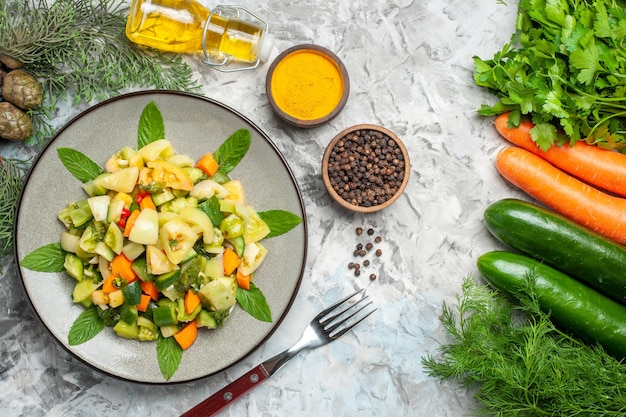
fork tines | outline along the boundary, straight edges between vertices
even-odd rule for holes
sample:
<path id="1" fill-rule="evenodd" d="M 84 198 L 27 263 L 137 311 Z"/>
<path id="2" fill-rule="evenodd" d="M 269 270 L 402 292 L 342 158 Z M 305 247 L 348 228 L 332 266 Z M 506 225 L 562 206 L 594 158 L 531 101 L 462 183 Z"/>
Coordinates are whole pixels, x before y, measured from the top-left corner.
<path id="1" fill-rule="evenodd" d="M 358 324 L 374 312 L 376 308 L 359 317 L 356 315 L 372 304 L 372 300 L 365 303 L 370 297 L 365 294 L 355 302 L 350 304 L 350 300 L 354 299 L 358 295 L 364 292 L 363 288 L 354 293 L 338 301 L 323 311 L 316 317 L 316 321 L 323 327 L 325 333 L 332 339 L 336 339 L 352 329 Z M 341 329 L 337 330 L 340 326 L 346 326 Z"/>

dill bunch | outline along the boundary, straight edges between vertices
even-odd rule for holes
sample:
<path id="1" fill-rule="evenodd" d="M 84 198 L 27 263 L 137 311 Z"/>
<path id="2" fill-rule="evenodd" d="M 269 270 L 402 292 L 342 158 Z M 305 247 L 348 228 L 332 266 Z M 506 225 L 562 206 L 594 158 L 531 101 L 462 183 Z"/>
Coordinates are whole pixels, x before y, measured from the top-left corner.
<path id="1" fill-rule="evenodd" d="M 36 132 L 27 144 L 38 143 L 51 133 L 50 124 L 44 119 L 50 117 L 58 101 L 71 98 L 74 104 L 104 99 L 119 94 L 124 88 L 134 87 L 189 91 L 197 91 L 200 87 L 195 79 L 191 68 L 178 54 L 165 54 L 135 45 L 124 35 L 128 8 L 126 2 L 118 0 L 56 0 L 50 4 L 45 0 L 12 1 L 0 0 L 0 51 L 24 63 L 24 68 L 38 79 L 49 105 L 43 106 L 32 117 L 45 120 L 34 120 Z"/>
<path id="2" fill-rule="evenodd" d="M 444 305 L 440 320 L 453 342 L 441 346 L 437 357 L 430 355 L 421 359 L 429 375 L 441 381 L 451 379 L 478 389 L 475 395 L 478 406 L 475 415 L 500 417 L 561 416 L 626 416 L 626 364 L 619 362 L 598 346 L 590 346 L 562 332 L 553 325 L 548 315 L 542 312 L 532 290 L 521 305 L 513 305 L 501 295 L 467 277 L 464 281 L 461 294 L 456 295 L 457 304 L 453 307 Z"/>

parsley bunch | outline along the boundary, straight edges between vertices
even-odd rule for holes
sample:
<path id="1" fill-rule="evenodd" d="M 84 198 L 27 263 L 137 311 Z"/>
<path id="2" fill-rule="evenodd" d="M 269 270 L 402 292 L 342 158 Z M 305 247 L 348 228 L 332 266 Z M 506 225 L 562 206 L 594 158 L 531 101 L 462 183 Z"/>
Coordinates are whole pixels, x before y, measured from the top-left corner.
<path id="1" fill-rule="evenodd" d="M 626 150 L 626 11 L 622 0 L 520 0 L 515 31 L 509 42 L 488 61 L 474 56 L 474 83 L 495 93 L 499 100 L 493 105 L 482 105 L 478 113 L 488 117 L 510 111 L 510 122 L 516 126 L 524 115 L 530 117 L 536 126 L 531 132 L 534 141 L 544 150 L 553 144 L 575 143 L 580 140 L 610 149 Z"/>

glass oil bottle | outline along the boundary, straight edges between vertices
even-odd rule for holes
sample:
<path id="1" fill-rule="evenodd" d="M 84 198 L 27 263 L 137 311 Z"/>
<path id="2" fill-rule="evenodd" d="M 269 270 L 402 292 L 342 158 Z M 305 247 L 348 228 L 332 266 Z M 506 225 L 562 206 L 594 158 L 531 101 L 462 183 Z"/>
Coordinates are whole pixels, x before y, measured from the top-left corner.
<path id="1" fill-rule="evenodd" d="M 269 58 L 273 44 L 274 37 L 268 33 L 268 23 L 251 12 L 239 6 L 217 6 L 210 11 L 194 0 L 133 0 L 126 25 L 126 36 L 134 43 L 167 52 L 184 53 L 204 52 L 206 64 L 222 71 L 234 71 L 254 68 Z M 231 62 L 246 63 L 251 65 L 227 68 Z"/>

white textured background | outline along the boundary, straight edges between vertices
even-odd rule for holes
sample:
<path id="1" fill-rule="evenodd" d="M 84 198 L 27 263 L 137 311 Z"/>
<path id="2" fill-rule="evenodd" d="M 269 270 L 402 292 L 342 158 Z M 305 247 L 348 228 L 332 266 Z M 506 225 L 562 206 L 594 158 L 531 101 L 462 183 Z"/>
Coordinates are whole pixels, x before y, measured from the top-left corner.
<path id="1" fill-rule="evenodd" d="M 57 344 L 36 319 L 23 295 L 12 259 L 4 259 L 4 272 L 0 277 L 0 416 L 176 416 L 258 363 L 293 344 L 312 315 L 339 296 L 369 284 L 368 273 L 355 278 L 346 267 L 356 242 L 355 227 L 374 228 L 383 238 L 383 255 L 368 269 L 380 276 L 367 290 L 380 310 L 354 332 L 331 345 L 301 354 L 269 380 L 220 416 L 352 417 L 451 416 L 470 415 L 473 406 L 471 393 L 456 384 L 441 384 L 425 375 L 420 359 L 446 341 L 438 319 L 444 299 L 451 303 L 465 275 L 476 274 L 475 258 L 496 246 L 482 225 L 482 212 L 489 202 L 518 193 L 500 179 L 493 166 L 494 155 L 503 145 L 489 119 L 478 116 L 475 110 L 494 99 L 472 82 L 473 55 L 488 59 L 507 41 L 514 30 L 516 2 L 504 6 L 493 0 L 470 1 L 460 0 L 266 0 L 237 1 L 267 19 L 276 39 L 271 59 L 294 44 L 313 43 L 329 48 L 341 58 L 349 71 L 351 86 L 350 98 L 342 113 L 329 124 L 308 131 L 289 127 L 273 115 L 265 95 L 265 77 L 269 62 L 252 72 L 229 74 L 213 71 L 190 57 L 206 95 L 240 111 L 269 135 L 289 162 L 304 195 L 309 224 L 309 255 L 304 280 L 291 312 L 273 337 L 249 358 L 218 375 L 197 382 L 165 387 L 138 385 L 104 376 L 74 359 Z M 384 212 L 371 215 L 348 214 L 330 201 L 322 185 L 320 170 L 322 151 L 333 136 L 344 128 L 360 123 L 376 123 L 391 129 L 403 139 L 412 159 L 411 180 L 402 198 Z M 61 109 L 56 124 L 60 125 L 76 115 L 82 108 Z M 0 151 L 11 152 L 4 143 Z M 202 1 L 209 8 L 217 3 Z"/>

